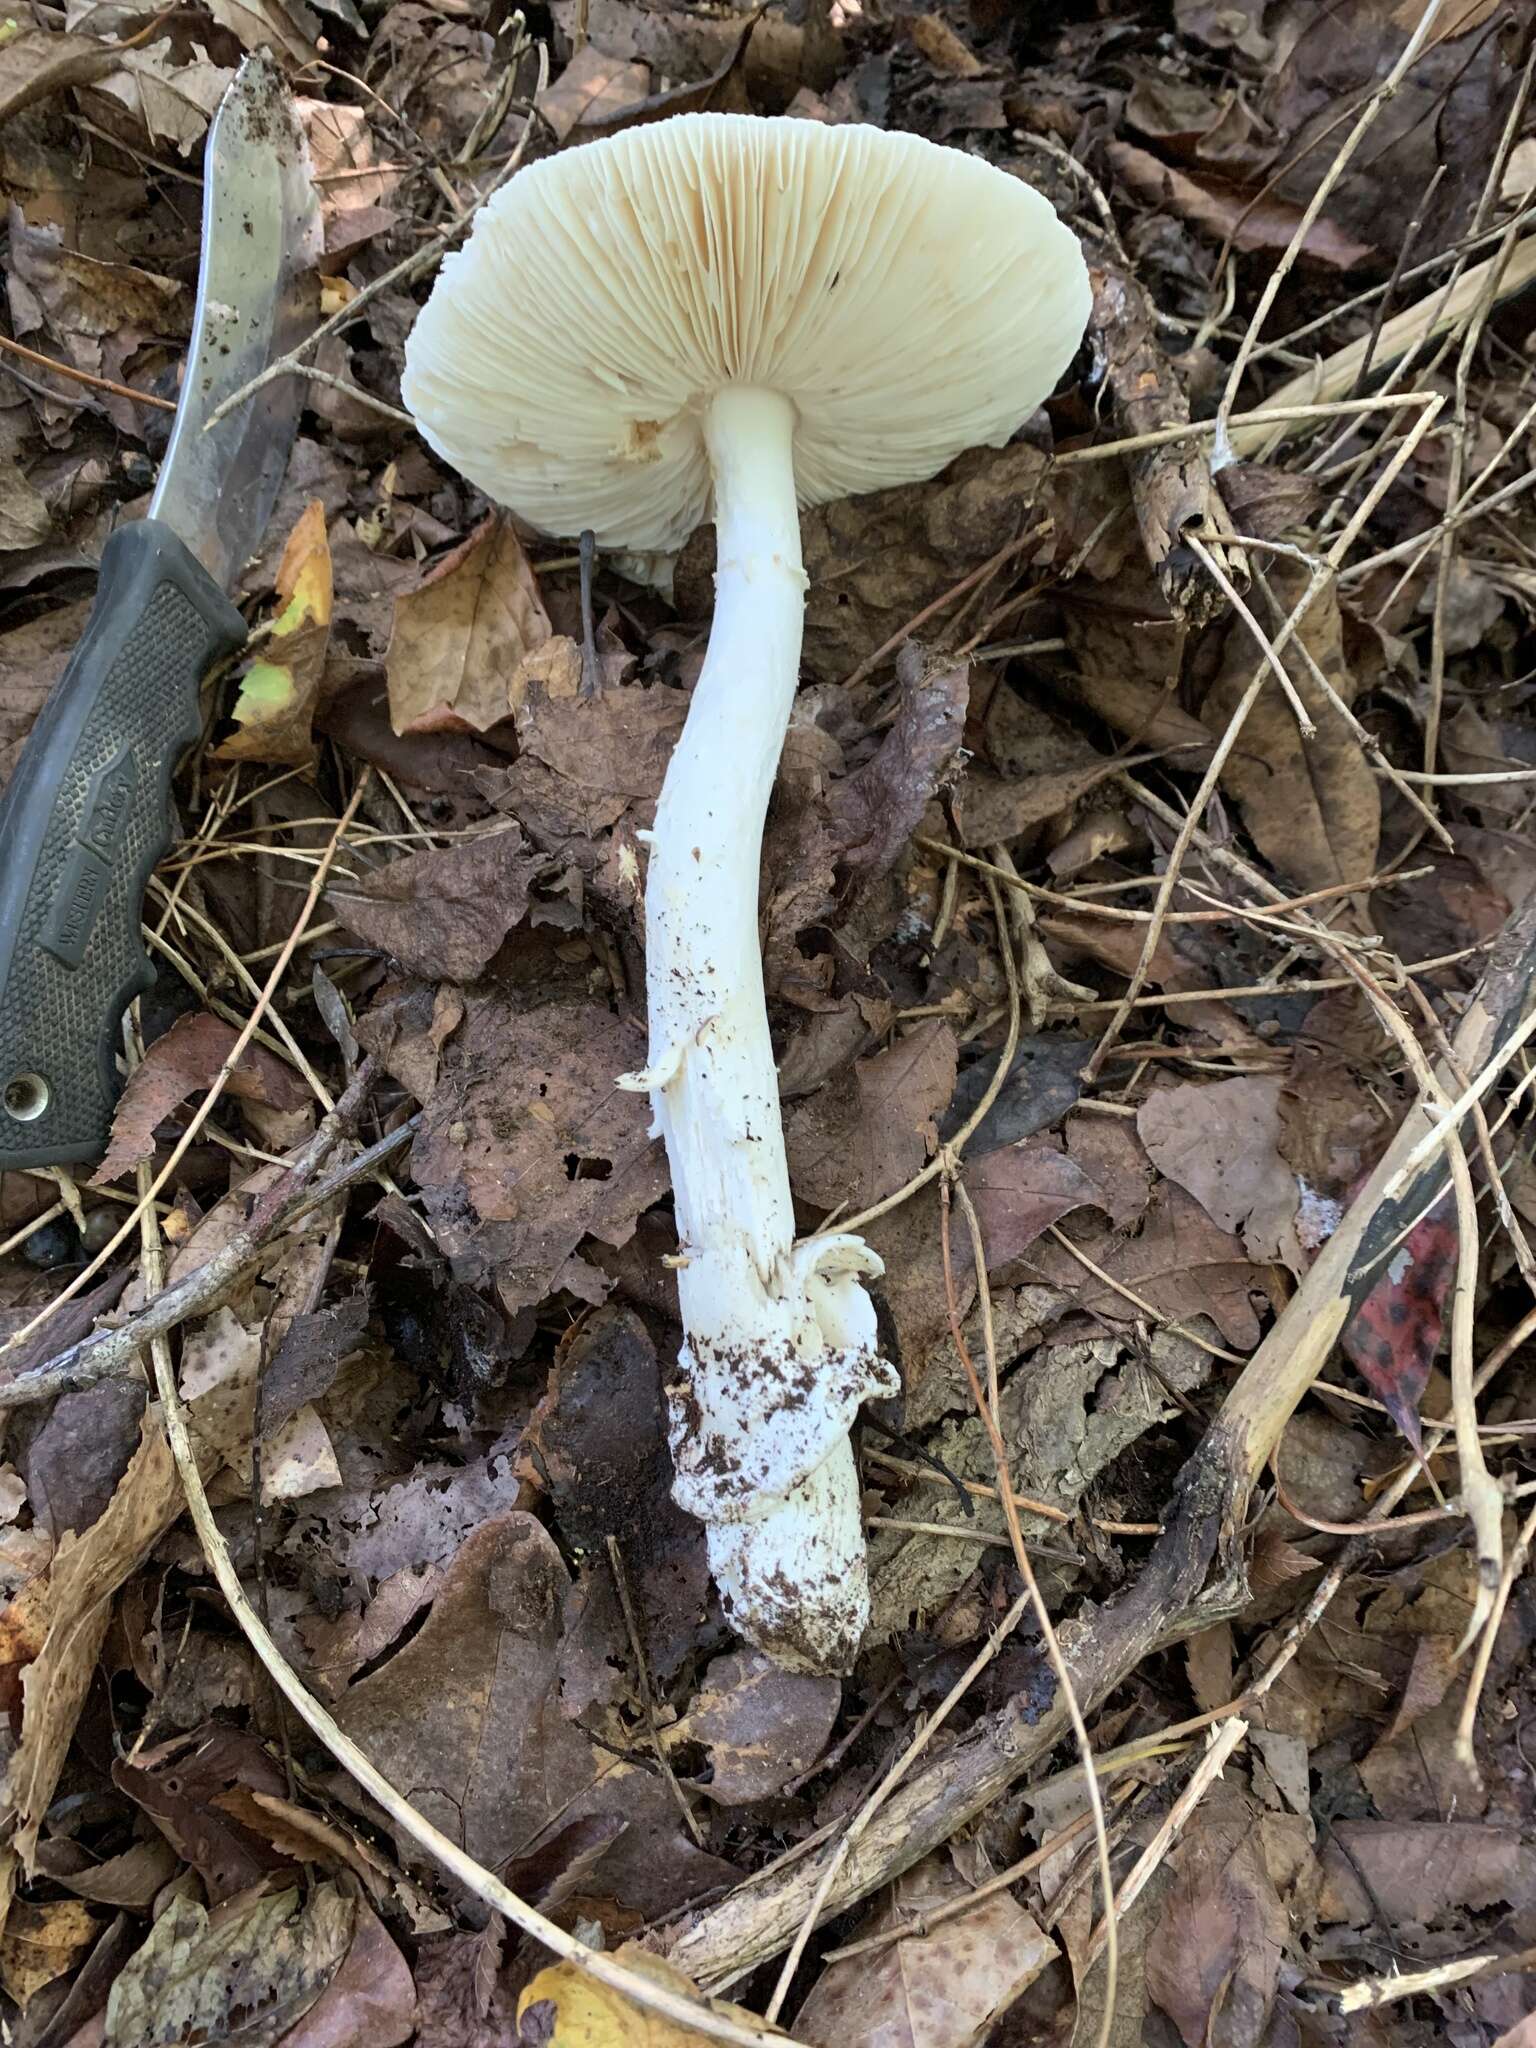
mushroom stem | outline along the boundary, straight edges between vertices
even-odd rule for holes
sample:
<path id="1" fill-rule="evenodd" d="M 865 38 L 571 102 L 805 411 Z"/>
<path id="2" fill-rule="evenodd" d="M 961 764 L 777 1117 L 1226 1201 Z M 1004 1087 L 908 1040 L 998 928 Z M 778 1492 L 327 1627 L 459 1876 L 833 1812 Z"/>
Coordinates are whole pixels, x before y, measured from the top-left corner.
<path id="1" fill-rule="evenodd" d="M 805 591 L 793 464 L 794 406 L 771 390 L 728 386 L 710 401 L 705 434 L 713 471 L 717 543 L 716 606 L 709 647 L 658 803 L 645 896 L 651 1066 L 628 1082 L 649 1088 L 670 1164 L 682 1261 L 677 1275 L 685 1341 L 668 1395 L 677 1502 L 706 1523 L 712 1570 L 733 1624 L 779 1661 L 800 1669 L 847 1670 L 869 1615 L 857 1477 L 847 1431 L 864 1397 L 897 1392 L 896 1374 L 876 1354 L 874 1311 L 858 1277 L 881 1270 L 873 1253 L 846 1234 L 797 1246 L 758 940 L 759 869 L 764 818 L 797 686 Z"/>

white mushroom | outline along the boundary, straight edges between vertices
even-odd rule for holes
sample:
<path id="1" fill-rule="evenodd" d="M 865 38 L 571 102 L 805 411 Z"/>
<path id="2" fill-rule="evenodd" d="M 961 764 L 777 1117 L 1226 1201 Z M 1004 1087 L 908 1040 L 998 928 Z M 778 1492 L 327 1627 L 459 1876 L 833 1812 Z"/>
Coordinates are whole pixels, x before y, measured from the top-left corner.
<path id="1" fill-rule="evenodd" d="M 762 827 L 797 683 L 805 591 L 797 507 L 932 476 L 967 446 L 1003 443 L 1049 392 L 1080 341 L 1091 296 L 1080 248 L 1041 195 L 982 161 L 909 135 L 783 119 L 703 115 L 674 118 L 561 154 L 524 171 L 484 209 L 463 252 L 450 257 L 408 344 L 404 397 L 431 445 L 494 498 L 554 535 L 592 529 L 601 547 L 673 550 L 712 512 L 717 531 L 716 607 L 707 655 L 658 805 L 646 887 L 650 1066 L 625 1084 L 649 1089 L 669 1157 L 681 1256 L 677 1282 L 685 1341 L 668 1399 L 678 1502 L 706 1522 L 712 1568 L 731 1620 L 780 1662 L 817 1671 L 849 1669 L 869 1611 L 859 1492 L 848 1432 L 861 1400 L 898 1391 L 861 1279 L 881 1270 L 873 1252 L 846 1233 L 796 1243 L 756 925 Z"/>

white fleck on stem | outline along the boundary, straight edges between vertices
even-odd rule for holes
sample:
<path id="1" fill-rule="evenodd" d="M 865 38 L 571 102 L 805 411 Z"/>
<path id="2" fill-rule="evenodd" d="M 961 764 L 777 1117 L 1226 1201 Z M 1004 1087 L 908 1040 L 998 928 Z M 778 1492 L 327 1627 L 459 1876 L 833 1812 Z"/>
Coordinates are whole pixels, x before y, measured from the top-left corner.
<path id="1" fill-rule="evenodd" d="M 857 1476 L 847 1431 L 863 1398 L 898 1391 L 897 1376 L 877 1354 L 874 1313 L 859 1277 L 881 1271 L 878 1259 L 850 1235 L 820 1237 L 797 1248 L 758 938 L 759 867 L 764 820 L 798 680 L 805 588 L 793 467 L 794 406 L 773 391 L 730 386 L 712 399 L 705 426 L 714 479 L 717 544 L 716 607 L 708 651 L 658 804 L 646 889 L 650 1067 L 626 1082 L 649 1089 L 669 1158 L 682 1260 L 677 1272 L 684 1343 L 668 1401 L 678 1503 L 706 1523 L 712 1570 L 733 1625 L 781 1663 L 803 1669 L 848 1670 L 869 1612 Z"/>

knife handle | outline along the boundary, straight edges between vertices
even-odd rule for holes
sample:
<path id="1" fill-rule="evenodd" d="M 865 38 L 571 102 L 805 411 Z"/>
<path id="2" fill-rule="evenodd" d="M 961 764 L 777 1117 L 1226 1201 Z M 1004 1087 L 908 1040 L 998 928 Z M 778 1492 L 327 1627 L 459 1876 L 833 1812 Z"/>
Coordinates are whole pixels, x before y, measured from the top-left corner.
<path id="1" fill-rule="evenodd" d="M 247 630 L 239 613 L 169 526 L 148 518 L 116 529 L 103 550 L 98 590 L 82 637 L 35 724 L 0 803 L 0 1169 L 93 1159 L 105 1150 L 118 1087 L 116 1060 L 123 1011 L 155 978 L 141 941 L 142 903 L 150 872 L 171 840 L 170 779 L 178 757 L 200 731 L 199 687 L 212 662 L 242 646 Z"/>

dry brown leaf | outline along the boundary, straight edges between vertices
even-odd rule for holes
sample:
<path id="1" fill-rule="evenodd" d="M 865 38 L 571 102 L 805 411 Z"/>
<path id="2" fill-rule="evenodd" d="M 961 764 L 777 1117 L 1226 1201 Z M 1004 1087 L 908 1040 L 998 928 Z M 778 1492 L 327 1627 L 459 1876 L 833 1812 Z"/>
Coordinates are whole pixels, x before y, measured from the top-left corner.
<path id="1" fill-rule="evenodd" d="M 476 981 L 527 908 L 529 882 L 545 862 L 527 849 L 519 830 L 477 834 L 453 846 L 416 853 L 376 869 L 357 882 L 333 883 L 326 895 L 331 912 L 365 943 L 386 952 L 408 972 L 429 980 Z"/>
<path id="2" fill-rule="evenodd" d="M 393 1783 L 408 1789 L 417 1807 L 491 1868 L 528 1849 L 545 1829 L 598 1811 L 629 1823 L 608 1845 L 582 1890 L 591 1898 L 614 1897 L 646 1915 L 667 1910 L 730 1871 L 681 1836 L 676 1808 L 660 1778 L 598 1752 L 560 1708 L 558 1658 L 569 1576 L 552 1538 L 532 1516 L 517 1510 L 484 1523 L 460 1546 L 424 1625 L 401 1650 L 344 1694 L 335 1709 L 338 1721 Z"/>
<path id="3" fill-rule="evenodd" d="M 522 1433 L 517 1468 L 548 1494 L 556 1527 L 572 1553 L 597 1560 L 600 1580 L 610 1579 L 607 1539 L 616 1539 L 650 1668 L 664 1682 L 670 1681 L 707 1626 L 708 1572 L 700 1525 L 673 1503 L 660 1365 L 651 1335 L 632 1308 L 607 1305 L 586 1316 L 561 1344 L 543 1396 Z"/>
<path id="4" fill-rule="evenodd" d="M 1174 1877 L 1147 1950 L 1147 1977 L 1154 2000 L 1176 2025 L 1187 2048 L 1259 2048 L 1274 2001 L 1288 1928 L 1286 1911 L 1268 1871 L 1255 1834 L 1255 1812 L 1249 1800 L 1234 1788 L 1220 1784 L 1213 1787 L 1171 1856 Z"/>
<path id="5" fill-rule="evenodd" d="M 37 618 L 0 636 L 0 788 L 8 780 L 16 759 L 37 714 L 83 631 L 89 605 L 80 601 L 42 614 Z"/>
<path id="6" fill-rule="evenodd" d="M 992 2026 L 1057 1955 L 1057 1946 L 1006 1890 L 935 1927 L 877 1951 L 835 1962 L 826 1968 L 797 2015 L 795 2034 L 815 2048 L 978 2048 Z M 861 1936 L 919 1924 L 938 1907 L 950 1908 L 972 1890 L 947 1852 L 927 1858 L 896 1880 L 885 1903 L 858 1929 Z"/>
<path id="7" fill-rule="evenodd" d="M 575 53 L 559 77 L 537 99 L 538 110 L 562 143 L 576 130 L 601 124 L 645 97 L 650 89 L 650 72 L 647 64 L 607 56 L 595 43 L 589 43 Z"/>
<path id="8" fill-rule="evenodd" d="M 839 1207 L 864 1208 L 896 1190 L 924 1165 L 938 1142 L 936 1121 L 949 1104 L 955 1086 L 958 1050 L 952 1029 L 940 1019 L 926 1019 L 892 1045 L 853 1066 L 817 1092 L 792 1106 L 784 1120 L 791 1184 L 798 1200 L 823 1211 Z"/>
<path id="9" fill-rule="evenodd" d="M 736 1806 L 769 1796 L 812 1766 L 825 1748 L 841 1704 L 842 1688 L 840 1680 L 783 1671 L 760 1652 L 750 1649 L 716 1658 L 709 1667 L 687 1714 L 688 1737 L 705 1745 L 713 1773 L 704 1789 L 722 1806 Z"/>
<path id="10" fill-rule="evenodd" d="M 145 1411 L 140 1445 L 103 1515 L 83 1535 L 65 1534 L 55 1552 L 46 1588 L 48 1624 L 35 1658 L 22 1675 L 22 1731 L 9 1763 L 4 1804 L 16 1816 L 13 1842 L 27 1871 L 33 1869 L 39 1831 L 52 1798 L 113 1610 L 113 1597 L 181 1510 L 181 1486 L 157 1409 Z"/>
<path id="11" fill-rule="evenodd" d="M 277 51 L 295 68 L 312 65 L 316 57 L 315 43 L 319 33 L 319 22 L 302 0 L 209 0 L 209 11 L 219 24 L 233 33 L 247 52 L 265 49 Z"/>
<path id="12" fill-rule="evenodd" d="M 574 695 L 580 660 L 570 642 L 556 641 L 531 566 L 509 521 L 493 513 L 461 544 L 434 567 L 416 590 L 397 596 L 386 664 L 391 721 L 396 734 L 442 730 L 484 731 L 512 715 L 523 701 L 534 657 L 542 657 L 541 672 L 568 648 L 571 657 L 553 669 Z"/>
<path id="13" fill-rule="evenodd" d="M 376 1915 L 364 1903 L 358 1903 L 353 1939 L 337 1971 L 299 2023 L 282 2037 L 281 2048 L 398 2048 L 412 2037 L 416 2024 L 416 1990 L 407 1961 Z"/>
<path id="14" fill-rule="evenodd" d="M 1174 1184 L 1159 1185 L 1138 1234 L 1128 1239 L 1075 1222 L 1071 1228 L 1095 1263 L 1123 1285 L 1153 1304 L 1161 1315 L 1175 1322 L 1206 1314 L 1217 1324 L 1224 1342 L 1245 1352 L 1258 1343 L 1260 1328 L 1254 1307 L 1254 1295 L 1268 1295 L 1275 1307 L 1280 1306 L 1281 1284 L 1278 1268 L 1250 1262 L 1239 1239 L 1217 1228 L 1201 1205 Z M 1082 1310 L 1119 1324 L 1140 1313 L 1124 1295 L 1093 1277 L 1062 1245 L 1038 1243 L 1030 1255 L 1034 1268 L 1051 1282 L 1069 1289 Z"/>
<path id="15" fill-rule="evenodd" d="M 37 1993 L 71 1971 L 96 1939 L 99 1923 L 80 1900 L 70 1899 L 32 1903 L 21 1899 L 10 1904 L 0 1941 L 0 1986 L 23 2012 Z"/>
<path id="16" fill-rule="evenodd" d="M 201 145 L 214 112 L 234 76 L 233 69 L 209 61 L 201 52 L 190 62 L 176 60 L 169 37 L 139 49 L 118 51 L 119 64 L 99 80 L 93 91 L 98 104 L 103 98 L 112 106 L 110 115 L 102 108 L 103 117 L 114 123 L 114 132 L 140 133 L 153 149 L 170 145 L 185 157 Z"/>
<path id="17" fill-rule="evenodd" d="M 502 1303 L 510 1310 L 543 1300 L 553 1289 L 569 1286 L 589 1300 L 601 1299 L 607 1285 L 574 1253 L 589 1232 L 611 1244 L 626 1243 L 640 1214 L 666 1189 L 665 1167 L 644 1100 L 615 1086 L 617 1075 L 645 1064 L 644 1037 L 639 1025 L 615 1019 L 605 1002 L 519 1009 L 504 992 L 471 992 L 462 1024 L 443 1050 L 437 1086 L 428 1101 L 413 1152 L 413 1171 L 442 1249 L 454 1259 L 462 1278 L 493 1275 Z"/>
<path id="18" fill-rule="evenodd" d="M 1231 239 L 1239 249 L 1280 253 L 1289 247 L 1302 218 L 1302 208 L 1257 189 L 1249 190 L 1171 167 L 1147 151 L 1123 142 L 1110 142 L 1106 152 L 1117 173 L 1140 199 L 1183 216 L 1221 242 Z M 1350 236 L 1324 213 L 1309 227 L 1302 249 L 1303 257 L 1340 272 L 1353 269 L 1373 254 L 1373 245 Z"/>
<path id="19" fill-rule="evenodd" d="M 1107 1208 L 1105 1195 L 1083 1167 L 1043 1139 L 1001 1146 L 966 1160 L 963 1178 L 976 1210 L 988 1271 L 998 1271 L 1020 1258 L 1055 1220 L 1084 1205 Z M 969 1232 L 963 1218 L 956 1217 L 953 1234 L 953 1256 L 969 1265 Z"/>
<path id="20" fill-rule="evenodd" d="M 1317 726 L 1315 738 L 1303 738 L 1291 707 L 1272 674 L 1266 678 L 1221 777 L 1241 807 L 1244 823 L 1268 861 L 1303 890 L 1361 881 L 1374 872 L 1380 843 L 1381 807 L 1378 783 L 1358 738 L 1322 693 L 1300 655 L 1290 646 L 1281 655 L 1297 693 Z M 1245 622 L 1235 619 L 1229 624 L 1221 668 L 1201 707 L 1201 719 L 1213 736 L 1220 736 L 1263 659 Z M 1341 617 L 1331 585 L 1313 604 L 1296 635 L 1345 704 L 1352 704 L 1358 686 L 1345 658 Z M 1304 588 L 1306 572 L 1278 565 L 1271 578 L 1277 599 L 1288 609 Z"/>
<path id="21" fill-rule="evenodd" d="M 1477 1913 L 1502 1904 L 1528 1911 L 1536 1898 L 1536 1872 L 1522 1828 L 1466 1822 L 1403 1822 L 1340 1820 L 1320 1852 L 1325 1879 L 1319 1914 L 1324 1921 L 1364 1927 L 1384 1914 L 1388 1927 L 1430 1924 L 1453 1908 Z"/>
<path id="22" fill-rule="evenodd" d="M 1297 1240 L 1295 1225 L 1299 1194 L 1295 1176 L 1278 1151 L 1282 1081 L 1279 1076 L 1247 1075 L 1209 1084 L 1182 1084 L 1150 1094 L 1138 1113 L 1137 1130 L 1147 1153 L 1158 1170 L 1192 1194 L 1222 1229 L 1239 1233 L 1251 1257 L 1260 1263 L 1278 1260 L 1299 1274 L 1310 1261 Z"/>
<path id="23" fill-rule="evenodd" d="M 93 37 L 25 26 L 0 45 L 0 126 L 8 122 L 27 107 L 55 93 L 88 84 L 113 69 L 121 60 L 120 50 Z"/>
<path id="24" fill-rule="evenodd" d="M 92 1185 L 107 1186 L 153 1152 L 155 1128 L 192 1094 L 208 1089 L 238 1038 L 235 1028 L 207 1011 L 186 1014 L 151 1044 L 117 1102 L 108 1151 L 92 1177 Z M 285 1111 L 293 1111 L 309 1100 L 308 1093 L 291 1069 L 265 1048 L 252 1043 L 242 1054 L 224 1087 L 230 1096 Z"/>

